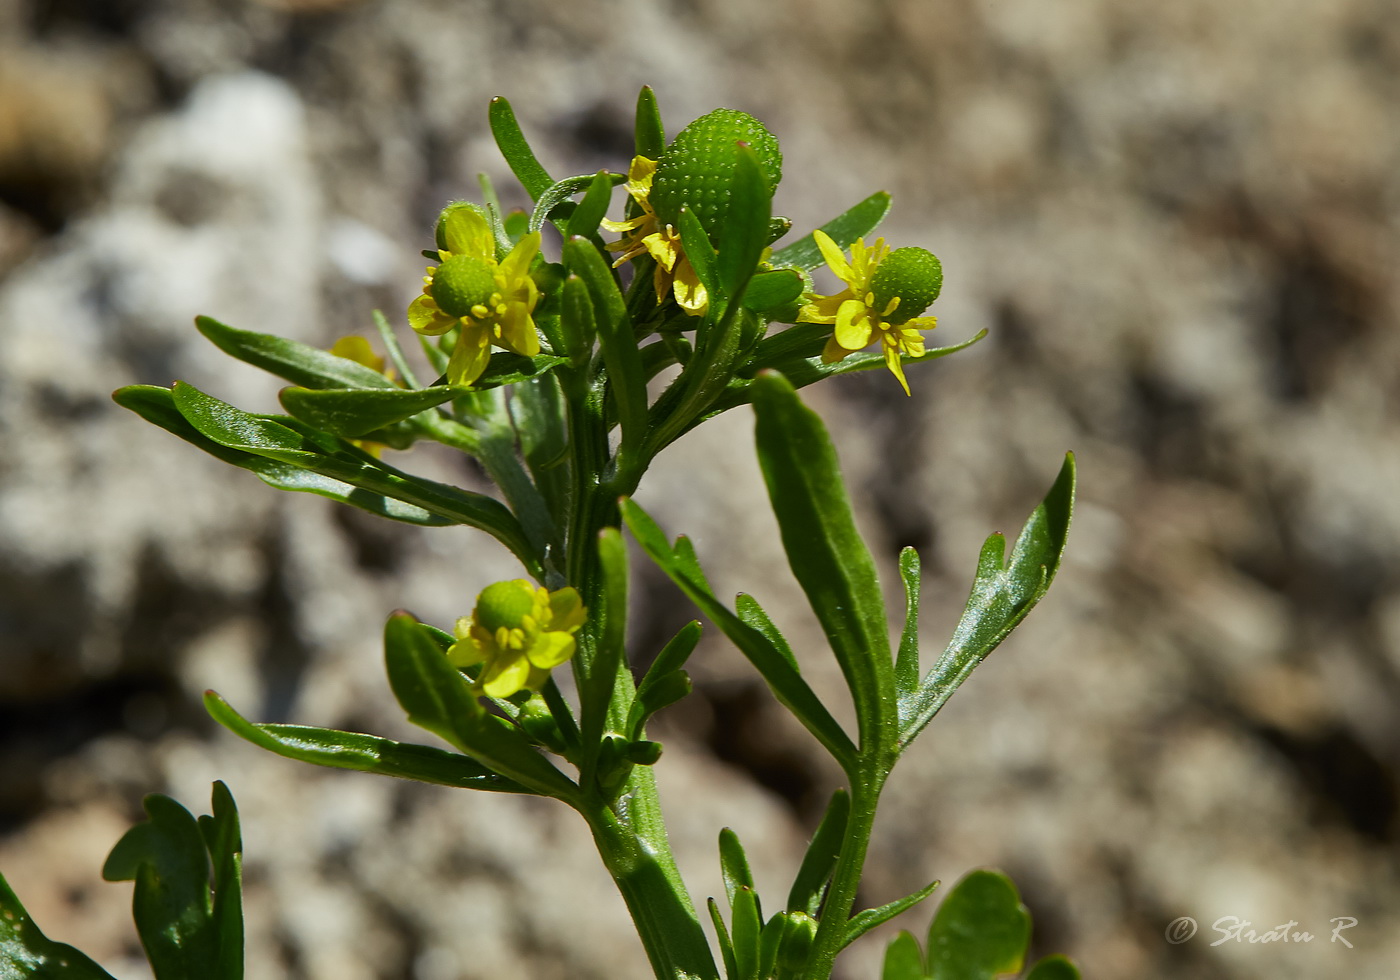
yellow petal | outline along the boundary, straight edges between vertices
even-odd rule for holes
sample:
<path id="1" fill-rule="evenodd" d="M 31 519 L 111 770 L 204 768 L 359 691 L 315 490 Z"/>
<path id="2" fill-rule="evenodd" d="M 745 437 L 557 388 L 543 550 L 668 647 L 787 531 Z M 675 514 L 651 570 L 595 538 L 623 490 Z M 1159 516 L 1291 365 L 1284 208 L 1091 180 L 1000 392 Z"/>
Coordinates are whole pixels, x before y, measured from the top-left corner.
<path id="1" fill-rule="evenodd" d="M 500 320 L 499 327 L 500 334 L 499 345 L 515 353 L 530 357 L 537 355 L 540 351 L 540 347 L 534 321 L 525 303 L 513 302 L 507 305 L 507 310 Z"/>
<path id="2" fill-rule="evenodd" d="M 586 621 L 586 611 L 576 590 L 571 586 L 549 593 L 549 605 L 552 619 L 551 630 L 574 631 Z"/>
<path id="3" fill-rule="evenodd" d="M 444 220 L 444 237 L 448 251 L 455 255 L 469 255 L 480 259 L 494 261 L 495 253 L 494 237 L 485 219 L 473 207 L 453 207 Z"/>
<path id="4" fill-rule="evenodd" d="M 500 263 L 501 271 L 509 278 L 523 277 L 527 275 L 530 267 L 540 247 L 541 236 L 540 232 L 533 232 L 523 237 L 512 249 L 505 259 Z"/>
<path id="5" fill-rule="evenodd" d="M 472 666 L 481 662 L 484 658 L 484 654 L 480 647 L 469 639 L 462 639 L 448 647 L 446 655 L 450 663 L 459 668 Z"/>
<path id="6" fill-rule="evenodd" d="M 847 283 L 851 282 L 854 274 L 842 251 L 826 233 L 820 230 L 816 230 L 812 234 L 826 263 L 838 277 Z"/>
<path id="7" fill-rule="evenodd" d="M 518 656 L 507 660 L 503 659 L 492 662 L 482 674 L 480 680 L 484 692 L 491 697 L 504 698 L 511 696 L 527 685 L 530 674 L 530 663 L 524 656 Z"/>
<path id="8" fill-rule="evenodd" d="M 840 346 L 849 351 L 858 351 L 870 343 L 872 326 L 868 307 L 858 300 L 852 299 L 842 303 L 836 316 L 834 338 Z"/>
<path id="9" fill-rule="evenodd" d="M 884 347 L 884 356 L 887 367 L 899 382 L 907 397 L 911 394 L 909 387 L 903 371 L 902 364 L 898 347 L 887 343 Z"/>
<path id="10" fill-rule="evenodd" d="M 673 271 L 678 255 L 678 248 L 674 241 L 660 232 L 644 237 L 642 244 L 657 262 L 658 266 L 668 272 Z"/>
<path id="11" fill-rule="evenodd" d="M 834 337 L 829 338 L 822 352 L 822 359 L 823 363 L 830 364 L 840 361 L 853 352 L 842 347 Z"/>
<path id="12" fill-rule="evenodd" d="M 534 666 L 543 669 L 549 669 L 564 663 L 573 655 L 575 648 L 575 639 L 569 633 L 549 631 L 541 633 L 527 653 L 528 662 Z"/>
<path id="13" fill-rule="evenodd" d="M 448 366 L 446 374 L 448 383 L 455 385 L 470 385 L 483 373 L 489 361 L 491 333 L 490 325 L 470 323 L 463 326 Z"/>
<path id="14" fill-rule="evenodd" d="M 456 319 L 442 312 L 429 295 L 421 294 L 408 306 L 407 317 L 412 328 L 421 335 L 436 336 L 449 331 L 456 323 Z"/>
<path id="15" fill-rule="evenodd" d="M 688 258 L 682 256 L 675 269 L 673 287 L 675 297 L 678 304 L 689 313 L 696 316 L 703 315 L 708 307 L 708 293 L 695 272 Z"/>

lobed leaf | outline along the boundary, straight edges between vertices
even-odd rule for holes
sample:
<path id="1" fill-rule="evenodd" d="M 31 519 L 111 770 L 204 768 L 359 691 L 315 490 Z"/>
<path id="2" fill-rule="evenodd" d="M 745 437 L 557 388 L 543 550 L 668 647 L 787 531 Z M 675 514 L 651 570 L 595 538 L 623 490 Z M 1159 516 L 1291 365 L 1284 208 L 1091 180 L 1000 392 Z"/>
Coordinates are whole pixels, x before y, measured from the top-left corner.
<path id="1" fill-rule="evenodd" d="M 957 884 L 940 905 L 928 932 L 928 963 L 930 980 L 991 980 L 1003 974 L 1015 974 L 1021 970 L 1030 937 L 1030 916 L 1009 878 L 998 872 L 980 869 L 970 873 Z"/>
<path id="2" fill-rule="evenodd" d="M 4 980 L 115 980 L 94 961 L 71 945 L 49 939 L 36 925 L 4 878 L 0 874 L 0 977 Z"/>
<path id="3" fill-rule="evenodd" d="M 901 747 L 912 741 L 977 665 L 1017 626 L 1045 593 L 1059 568 L 1072 516 L 1076 476 L 1074 456 L 1070 452 L 1049 492 L 1025 524 L 1013 549 L 1009 564 L 1005 559 L 1005 539 L 999 534 L 990 535 L 982 549 L 975 579 L 964 613 L 948 646 L 915 691 L 899 699 Z"/>
<path id="4" fill-rule="evenodd" d="M 929 897 L 940 884 L 937 880 L 917 892 L 879 907 L 864 910 L 851 918 L 848 923 L 844 943 L 848 945 L 869 931 L 901 914 Z"/>
<path id="5" fill-rule="evenodd" d="M 428 746 L 398 742 L 377 736 L 297 725 L 252 723 L 239 714 L 218 694 L 208 690 L 204 697 L 205 708 L 218 723 L 253 744 L 284 757 L 326 767 L 373 773 L 451 787 L 511 793 L 526 793 L 531 791 L 489 769 L 470 757 Z"/>

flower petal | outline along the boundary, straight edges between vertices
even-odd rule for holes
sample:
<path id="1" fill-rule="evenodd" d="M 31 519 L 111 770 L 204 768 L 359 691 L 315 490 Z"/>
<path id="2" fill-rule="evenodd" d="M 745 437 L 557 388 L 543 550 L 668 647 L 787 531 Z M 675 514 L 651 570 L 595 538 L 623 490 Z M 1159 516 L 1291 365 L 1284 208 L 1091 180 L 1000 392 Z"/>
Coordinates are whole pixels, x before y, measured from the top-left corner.
<path id="1" fill-rule="evenodd" d="M 887 367 L 900 383 L 906 395 L 912 395 L 903 371 L 902 364 L 898 347 L 892 344 L 884 344 L 884 356 Z"/>
<path id="2" fill-rule="evenodd" d="M 419 334 L 430 336 L 441 335 L 449 330 L 456 324 L 457 320 L 441 311 L 431 297 L 425 294 L 421 294 L 411 302 L 407 312 L 407 317 L 412 328 Z"/>
<path id="3" fill-rule="evenodd" d="M 854 274 L 842 251 L 826 233 L 818 229 L 813 232 L 814 239 L 826 263 L 839 278 L 849 284 L 853 282 Z"/>
<path id="4" fill-rule="evenodd" d="M 836 316 L 834 338 L 842 347 L 849 351 L 857 351 L 870 344 L 872 327 L 869 308 L 859 300 L 851 299 L 842 303 Z"/>
<path id="5" fill-rule="evenodd" d="M 451 209 L 444 220 L 443 234 L 448 250 L 454 255 L 469 255 L 483 260 L 494 261 L 495 253 L 494 237 L 484 217 L 471 206 L 459 206 Z"/>
<path id="6" fill-rule="evenodd" d="M 552 619 L 550 629 L 571 632 L 579 628 L 586 620 L 586 610 L 576 589 L 571 586 L 549 593 L 549 605 Z"/>
<path id="7" fill-rule="evenodd" d="M 699 280 L 688 258 L 682 255 L 674 271 L 673 290 L 677 303 L 691 315 L 699 316 L 704 314 L 708 308 L 709 302 L 707 289 Z"/>
<path id="8" fill-rule="evenodd" d="M 449 363 L 446 375 L 448 383 L 454 385 L 471 385 L 484 371 L 489 361 L 490 352 L 491 330 L 489 325 L 471 322 L 463 326 Z"/>
<path id="9" fill-rule="evenodd" d="M 574 653 L 576 644 L 573 636 L 568 633 L 551 631 L 541 633 L 526 654 L 529 664 L 542 669 L 550 669 L 567 661 Z"/>
<path id="10" fill-rule="evenodd" d="M 530 663 L 524 656 L 515 656 L 509 659 L 502 658 L 492 661 L 482 673 L 480 680 L 483 692 L 494 698 L 505 698 L 514 694 L 527 685 L 530 675 Z"/>

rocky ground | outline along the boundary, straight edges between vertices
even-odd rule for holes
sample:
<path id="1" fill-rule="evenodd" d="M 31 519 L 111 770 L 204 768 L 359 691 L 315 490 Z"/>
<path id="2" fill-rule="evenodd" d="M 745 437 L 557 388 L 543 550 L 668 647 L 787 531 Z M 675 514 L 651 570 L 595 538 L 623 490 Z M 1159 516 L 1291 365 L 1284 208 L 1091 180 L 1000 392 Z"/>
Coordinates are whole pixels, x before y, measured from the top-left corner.
<path id="1" fill-rule="evenodd" d="M 944 342 L 991 330 L 975 349 L 914 372 L 910 399 L 883 373 L 850 377 L 811 392 L 829 421 L 888 583 L 901 545 L 923 554 L 927 650 L 937 650 L 961 605 L 983 534 L 1018 527 L 1071 448 L 1079 454 L 1081 498 L 1066 564 L 1049 599 L 952 701 L 896 775 L 864 890 L 872 904 L 985 864 L 1010 871 L 1036 916 L 1036 949 L 1072 953 L 1092 978 L 1385 978 L 1400 960 L 1400 736 L 1400 335 L 1398 331 L 1400 23 L 1382 0 L 1113 3 L 1108 0 L 771 0 L 515 0 L 15 0 L 0 7 L 0 493 L 0 867 L 49 934 L 82 945 L 124 980 L 144 976 L 120 888 L 97 880 L 102 856 L 154 790 L 203 807 L 212 778 L 231 784 L 246 820 L 250 977 L 352 980 L 643 977 L 646 964 L 579 824 L 543 801 L 477 796 L 304 767 L 260 754 L 207 722 L 197 698 L 211 686 L 256 717 L 410 735 L 383 682 L 375 632 L 393 607 L 448 624 L 484 583 L 517 573 L 495 544 L 473 532 L 393 528 L 311 497 L 278 495 L 133 418 L 106 399 L 118 384 L 187 379 L 247 408 L 272 408 L 278 383 L 219 355 L 189 325 L 195 313 L 324 345 L 413 296 L 427 230 L 443 202 L 471 193 L 478 170 L 506 178 L 484 122 L 490 96 L 508 94 L 552 173 L 625 167 L 634 93 L 652 83 L 672 128 L 718 104 L 753 111 L 782 139 L 786 174 L 776 207 L 805 229 L 879 187 L 896 196 L 886 235 L 939 252 L 948 282 L 936 309 Z M 834 775 L 729 648 L 712 641 L 693 660 L 699 690 L 666 718 L 661 776 L 682 861 L 703 896 L 719 890 L 713 838 L 728 823 L 762 856 L 759 886 L 781 894 Z M 663 455 L 642 500 L 673 531 L 690 531 L 720 590 L 753 589 L 800 641 L 818 684 L 836 683 L 787 574 L 750 454 L 747 413 L 736 410 Z M 1211 944 L 1210 923 L 1232 914 L 1264 928 L 1292 920 L 1320 937 L 1308 945 Z M 639 569 L 639 645 L 689 615 L 651 572 Z M 477 477 L 420 450 L 402 465 L 461 481 Z M 1172 946 L 1162 931 L 1182 914 L 1202 921 L 1196 940 Z M 876 945 L 852 952 L 845 977 L 877 976 Z M 1327 941 L 1331 917 L 1356 916 L 1351 948 Z"/>

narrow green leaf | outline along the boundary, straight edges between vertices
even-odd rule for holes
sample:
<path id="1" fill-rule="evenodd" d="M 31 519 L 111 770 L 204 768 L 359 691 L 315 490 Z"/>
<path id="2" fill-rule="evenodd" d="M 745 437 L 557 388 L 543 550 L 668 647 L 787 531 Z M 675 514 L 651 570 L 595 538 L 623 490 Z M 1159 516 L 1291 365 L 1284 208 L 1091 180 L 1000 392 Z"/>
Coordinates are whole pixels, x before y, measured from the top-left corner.
<path id="1" fill-rule="evenodd" d="M 808 847 L 790 891 L 786 907 L 789 912 L 804 912 L 814 917 L 819 914 L 828 884 L 836 864 L 844 839 L 850 811 L 849 795 L 845 789 L 836 789 Z"/>
<path id="2" fill-rule="evenodd" d="M 874 745 L 895 722 L 893 671 L 883 601 L 872 557 L 857 530 L 833 446 L 818 416 L 803 405 L 790 385 L 780 374 L 763 374 L 755 383 L 756 442 L 762 471 L 790 565 L 826 635 L 853 696 L 860 725 L 862 746 Z"/>
<path id="3" fill-rule="evenodd" d="M 650 666 L 639 685 L 639 691 L 657 678 L 680 671 L 697 645 L 702 633 L 702 625 L 697 621 L 692 621 L 680 629 L 674 638 L 665 645 Z"/>
<path id="4" fill-rule="evenodd" d="M 1009 879 L 998 871 L 978 870 L 970 873 L 959 882 L 942 902 L 928 932 L 928 957 L 931 980 L 991 980 L 1003 974 L 1015 974 L 1021 970 L 1030 937 L 1030 916 Z"/>
<path id="5" fill-rule="evenodd" d="M 591 661 L 581 661 L 580 691 L 582 739 L 585 745 L 598 742 L 606 729 L 619 673 L 624 667 L 626 656 L 625 644 L 628 586 L 626 546 L 617 527 L 606 527 L 598 534 L 597 546 L 602 575 L 601 595 L 604 601 L 603 607 L 590 609 L 589 616 L 601 622 L 601 632 L 595 631 L 597 641 Z"/>
<path id="6" fill-rule="evenodd" d="M 213 924 L 219 948 L 216 980 L 242 980 L 244 969 L 244 929 L 242 911 L 242 846 L 240 822 L 234 798 L 223 781 L 215 781 L 212 790 L 212 815 L 198 817 L 198 823 L 212 862 L 214 887 Z"/>
<path id="7" fill-rule="evenodd" d="M 635 136 L 635 155 L 642 156 L 654 161 L 658 159 L 665 148 L 664 129 L 655 94 L 650 86 L 643 86 L 639 94 L 636 107 Z"/>
<path id="8" fill-rule="evenodd" d="M 571 275 L 563 283 L 561 298 L 561 326 L 571 361 L 576 366 L 582 366 L 590 356 L 597 333 L 596 321 L 588 287 L 578 275 Z"/>
<path id="9" fill-rule="evenodd" d="M 406 359 L 392 327 L 382 312 L 376 309 L 372 314 L 373 320 L 392 365 L 409 388 L 419 388 L 420 385 Z"/>
<path id="10" fill-rule="evenodd" d="M 867 932 L 903 913 L 929 897 L 940 884 L 937 880 L 922 889 L 910 895 L 876 908 L 864 910 L 851 918 L 847 925 L 845 944 L 849 945 Z"/>
<path id="11" fill-rule="evenodd" d="M 569 363 L 566 357 L 544 353 L 530 357 L 507 351 L 497 351 L 491 355 L 486 370 L 472 384 L 472 390 L 481 391 L 507 386 L 546 375 L 562 364 Z"/>
<path id="12" fill-rule="evenodd" d="M 732 902 L 732 919 L 731 932 L 737 975 L 741 980 L 759 980 L 760 942 L 762 923 L 756 895 L 751 887 L 745 886 L 736 892 Z"/>
<path id="13" fill-rule="evenodd" d="M 744 849 L 736 833 L 731 829 L 726 827 L 721 830 L 719 837 L 719 850 L 722 875 L 725 886 L 727 898 L 732 910 L 739 891 L 743 889 L 754 889 L 754 882 Z"/>
<path id="14" fill-rule="evenodd" d="M 891 199 L 887 192 L 882 191 L 874 194 L 850 208 L 844 213 L 821 227 L 822 231 L 828 235 L 843 249 L 848 249 L 858 238 L 862 238 L 877 226 L 889 211 Z M 812 233 L 775 252 L 771 260 L 773 266 L 811 270 L 824 263 Z"/>
<path id="15" fill-rule="evenodd" d="M 732 302 L 738 302 L 755 272 L 759 260 L 769 241 L 769 225 L 773 189 L 768 186 L 762 165 L 752 147 L 742 141 L 738 147 L 731 202 L 725 214 L 724 231 L 719 237 L 724 246 L 717 257 L 718 271 L 724 294 Z"/>
<path id="16" fill-rule="evenodd" d="M 606 211 L 609 201 L 611 188 L 625 181 L 624 175 L 600 171 L 596 174 L 580 175 L 567 178 L 551 185 L 539 196 L 528 226 L 530 232 L 539 231 L 554 210 L 580 192 L 588 191 L 587 198 L 593 198 L 588 208 L 597 215 L 589 226 L 587 218 L 579 219 L 578 215 L 582 208 L 576 208 L 566 222 L 562 222 L 561 231 L 569 235 L 586 235 L 597 232 L 599 220 Z M 602 184 L 601 192 L 595 193 L 595 186 Z M 581 230 L 574 230 L 576 223 Z"/>
<path id="17" fill-rule="evenodd" d="M 510 168 L 533 201 L 537 200 L 555 183 L 536 158 L 519 126 L 510 103 L 503 97 L 496 97 L 491 101 L 488 113 L 490 128 L 500 151 Z"/>
<path id="18" fill-rule="evenodd" d="M 5 879 L 0 874 L 0 977 L 4 980 L 115 980 L 94 961 L 71 945 L 48 939 L 33 921 Z"/>
<path id="19" fill-rule="evenodd" d="M 366 510 L 384 517 L 421 526 L 450 526 L 459 522 L 396 499 L 357 488 L 351 485 L 281 461 L 226 447 L 206 438 L 185 419 L 175 408 L 170 390 L 153 386 L 129 386 L 118 390 L 112 395 L 117 403 L 223 461 L 251 471 L 270 486 L 282 490 L 312 493 Z"/>
<path id="20" fill-rule="evenodd" d="M 1071 960 L 1061 955 L 1053 955 L 1039 960 L 1027 975 L 1025 980 L 1081 980 L 1081 974 Z"/>
<path id="21" fill-rule="evenodd" d="M 804 288 L 804 282 L 800 274 L 793 270 L 784 269 L 760 273 L 753 276 L 744 295 L 743 304 L 749 310 L 761 312 L 773 309 L 793 302 L 801 296 Z"/>
<path id="22" fill-rule="evenodd" d="M 785 913 L 780 912 L 775 914 L 763 925 L 759 936 L 757 974 L 761 978 L 770 978 L 775 977 L 779 950 L 787 923 L 787 917 Z"/>
<path id="23" fill-rule="evenodd" d="M 206 316 L 198 316 L 195 320 L 198 330 L 225 353 L 306 388 L 397 388 L 395 384 L 382 374 L 362 364 L 298 342 L 272 335 L 233 328 Z"/>
<path id="24" fill-rule="evenodd" d="M 629 710 L 626 729 L 632 739 L 644 738 L 645 725 L 652 715 L 691 693 L 692 685 L 689 675 L 681 668 L 697 644 L 702 631 L 699 621 L 692 621 L 680 630 L 657 656 L 638 685 L 633 703 Z"/>
<path id="25" fill-rule="evenodd" d="M 913 693 L 900 699 L 900 745 L 907 745 L 926 725 L 973 669 L 1020 623 L 1048 589 L 1060 565 L 1072 516 L 1076 476 L 1074 456 L 1070 453 L 1052 487 L 1025 524 L 1012 551 L 1009 564 L 1004 560 L 1005 540 L 999 533 L 989 537 L 980 553 L 977 572 L 966 608 L 946 650 Z"/>
<path id="26" fill-rule="evenodd" d="M 719 272 L 717 255 L 708 235 L 698 219 L 689 208 L 683 208 L 678 216 L 679 228 L 683 250 L 701 284 L 709 292 L 712 309 L 722 309 L 727 296 Z"/>
<path id="27" fill-rule="evenodd" d="M 736 611 L 741 621 L 759 631 L 794 668 L 798 668 L 796 657 L 786 639 L 768 616 L 756 599 L 745 593 L 741 593 L 736 596 Z"/>
<path id="28" fill-rule="evenodd" d="M 458 388 L 446 386 L 418 389 L 312 389 L 297 387 L 283 389 L 278 397 L 289 414 L 309 424 L 347 439 L 359 438 L 375 430 L 397 423 L 450 400 L 461 392 Z"/>
<path id="29" fill-rule="evenodd" d="M 149 819 L 132 827 L 116 844 L 105 862 L 101 875 L 108 881 L 134 880 L 133 916 L 156 980 L 177 980 L 209 974 L 219 961 L 219 937 L 214 928 L 208 852 L 197 821 L 185 808 L 169 797 L 151 793 L 142 803 Z"/>
<path id="30" fill-rule="evenodd" d="M 824 324 L 801 324 L 763 340 L 755 350 L 755 354 L 745 365 L 744 372 L 756 372 L 763 367 L 771 368 L 783 374 L 797 389 L 827 378 L 863 371 L 886 368 L 883 354 L 877 350 L 860 351 L 828 365 L 820 360 L 821 351 L 831 334 L 832 326 Z M 904 355 L 901 362 L 906 366 L 938 359 L 968 348 L 986 336 L 985 329 L 968 340 L 950 346 L 926 349 L 922 355 Z M 781 356 L 781 350 L 764 350 L 771 341 L 790 336 L 790 344 L 803 344 L 797 356 Z"/>
<path id="31" fill-rule="evenodd" d="M 647 415 L 646 377 L 643 369 L 634 326 L 626 308 L 626 303 L 609 268 L 595 247 L 585 239 L 572 238 L 564 246 L 565 262 L 572 272 L 584 281 L 588 288 L 608 376 L 609 386 L 616 403 L 621 432 L 620 454 L 634 459 L 646 435 Z"/>
<path id="32" fill-rule="evenodd" d="M 577 786 L 554 767 L 527 739 L 505 719 L 485 712 L 464 676 L 448 661 L 436 640 L 407 613 L 398 613 L 390 617 L 385 629 L 385 659 L 391 688 L 412 722 L 434 733 L 485 766 L 539 795 L 552 796 L 576 806 Z"/>
<path id="33" fill-rule="evenodd" d="M 377 494 L 408 503 L 456 523 L 467 524 L 488 531 L 518 556 L 535 575 L 541 572 L 540 561 L 518 521 L 505 506 L 492 498 L 405 474 L 339 440 L 292 419 L 263 417 L 245 413 L 182 382 L 171 391 L 174 407 L 201 435 L 225 447 L 281 461 Z"/>
<path id="34" fill-rule="evenodd" d="M 916 938 L 908 931 L 901 931 L 887 948 L 880 980 L 925 980 L 923 957 Z"/>
<path id="35" fill-rule="evenodd" d="M 720 947 L 725 970 L 725 974 L 728 980 L 738 980 L 739 975 L 733 943 L 730 935 L 715 899 L 711 897 L 707 901 L 707 905 Z"/>
<path id="36" fill-rule="evenodd" d="M 714 597 L 707 584 L 688 567 L 690 563 L 676 553 L 654 521 L 635 502 L 625 499 L 621 503 L 622 518 L 649 556 L 746 656 L 764 678 L 777 698 L 798 718 L 848 773 L 855 764 L 857 752 L 854 744 L 790 661 L 757 630 L 743 622 Z"/>
<path id="37" fill-rule="evenodd" d="M 895 669 L 896 688 L 901 696 L 915 690 L 919 682 L 919 641 L 918 630 L 921 581 L 921 565 L 917 552 L 910 546 L 901 551 L 899 558 L 899 571 L 904 586 L 906 605 L 905 621 L 896 658 Z"/>
<path id="38" fill-rule="evenodd" d="M 371 735 L 296 725 L 252 723 L 240 715 L 217 694 L 209 690 L 204 697 L 205 709 L 221 725 L 253 744 L 284 757 L 326 767 L 374 773 L 451 787 L 511 793 L 531 792 L 518 784 L 490 770 L 470 757 L 428 746 L 399 742 Z"/>
<path id="39" fill-rule="evenodd" d="M 612 188 L 625 180 L 623 175 L 600 171 L 591 179 L 584 198 L 571 216 L 564 230 L 565 238 L 579 236 L 586 237 L 598 235 L 600 223 L 605 216 L 611 202 Z"/>

